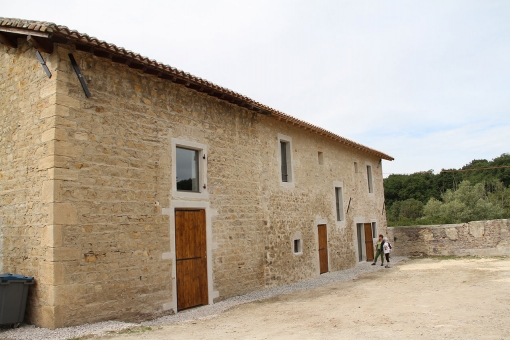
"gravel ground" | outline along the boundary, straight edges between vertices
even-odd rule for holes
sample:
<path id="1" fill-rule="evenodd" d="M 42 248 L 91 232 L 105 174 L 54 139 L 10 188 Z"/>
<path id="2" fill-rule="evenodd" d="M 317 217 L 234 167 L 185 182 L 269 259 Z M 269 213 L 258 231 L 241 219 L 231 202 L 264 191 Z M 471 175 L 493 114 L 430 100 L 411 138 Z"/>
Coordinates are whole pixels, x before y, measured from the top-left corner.
<path id="1" fill-rule="evenodd" d="M 384 269 L 379 265 L 373 266 L 368 262 L 361 262 L 356 267 L 346 270 L 328 273 L 324 274 L 312 279 L 301 281 L 291 284 L 253 292 L 244 295 L 231 298 L 212 305 L 195 308 L 172 315 L 166 316 L 150 321 L 139 323 L 130 323 L 114 321 L 109 321 L 51 330 L 37 327 L 30 325 L 22 325 L 18 328 L 14 329 L 0 329 L 0 339 L 63 340 L 78 338 L 88 335 L 104 335 L 110 332 L 117 332 L 135 327 L 144 326 L 158 326 L 211 317 L 219 314 L 229 309 L 242 304 L 254 301 L 266 299 L 279 295 L 316 288 L 322 286 L 338 282 L 353 280 L 362 274 Z M 404 257 L 392 257 L 392 265 L 406 258 Z"/>

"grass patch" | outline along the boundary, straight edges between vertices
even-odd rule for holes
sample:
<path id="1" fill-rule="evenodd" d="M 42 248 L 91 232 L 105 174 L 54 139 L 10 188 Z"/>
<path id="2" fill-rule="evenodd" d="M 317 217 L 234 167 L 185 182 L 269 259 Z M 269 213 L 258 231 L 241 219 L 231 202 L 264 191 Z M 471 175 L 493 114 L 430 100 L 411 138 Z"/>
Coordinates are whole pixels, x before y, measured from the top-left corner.
<path id="1" fill-rule="evenodd" d="M 144 326 L 139 326 L 137 327 L 127 328 L 127 329 L 115 332 L 116 331 L 107 332 L 110 334 L 132 334 L 143 333 L 148 332 L 153 330 L 152 327 Z"/>
<path id="2" fill-rule="evenodd" d="M 447 255 L 440 255 L 436 256 L 431 256 L 428 258 L 439 260 L 455 260 L 471 258 L 479 258 L 476 256 L 465 256 Z"/>

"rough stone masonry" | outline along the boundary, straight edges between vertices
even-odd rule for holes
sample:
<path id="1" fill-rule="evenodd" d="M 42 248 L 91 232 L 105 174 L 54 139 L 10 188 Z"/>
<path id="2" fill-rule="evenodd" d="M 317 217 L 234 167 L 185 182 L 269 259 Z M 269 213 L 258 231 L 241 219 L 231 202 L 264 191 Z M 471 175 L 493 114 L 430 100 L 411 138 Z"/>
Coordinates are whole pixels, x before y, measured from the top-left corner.
<path id="1" fill-rule="evenodd" d="M 329 272 L 356 266 L 362 248 L 355 226 L 360 223 L 374 223 L 381 232 L 386 232 L 381 159 L 390 157 L 358 144 L 341 143 L 316 129 L 278 119 L 204 93 L 114 60 L 77 44 L 51 41 L 52 52 L 42 54 L 53 76 L 48 79 L 35 56 L 35 47 L 26 40 L 32 26 L 22 28 L 3 25 L 4 35 L 17 41 L 9 46 L 0 43 L 0 269 L 34 276 L 36 280 L 29 298 L 27 321 L 43 327 L 54 328 L 104 320 L 142 320 L 176 312 L 174 209 L 201 206 L 206 212 L 208 265 L 207 269 L 210 303 L 249 292 L 319 276 L 319 263 L 317 225 L 326 223 Z M 175 147 L 181 143 L 202 149 L 200 193 L 181 193 L 175 188 Z M 282 183 L 280 140 L 289 141 L 292 183 Z M 86 99 L 69 60 L 68 53 L 74 54 L 92 96 Z M 337 221 L 335 186 L 342 188 L 343 221 Z M 293 248 L 296 238 L 301 242 L 300 253 Z M 373 173 L 370 180 L 367 165 Z"/>
<path id="2" fill-rule="evenodd" d="M 474 256 L 493 256 L 510 255 L 510 219 L 502 219 L 498 220 L 474 221 L 468 223 L 441 225 L 415 226 L 401 227 L 388 227 L 388 233 L 390 240 L 394 240 L 392 253 L 398 256 L 446 256 L 450 255 L 461 256 L 473 255 Z"/>

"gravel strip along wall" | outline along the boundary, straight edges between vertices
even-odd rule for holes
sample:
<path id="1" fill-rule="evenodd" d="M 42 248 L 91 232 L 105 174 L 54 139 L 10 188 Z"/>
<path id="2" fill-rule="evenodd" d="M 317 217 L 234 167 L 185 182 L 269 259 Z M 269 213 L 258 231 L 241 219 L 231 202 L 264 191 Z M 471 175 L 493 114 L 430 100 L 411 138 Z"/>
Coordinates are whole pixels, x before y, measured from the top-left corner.
<path id="1" fill-rule="evenodd" d="M 472 255 L 491 256 L 506 255 L 510 254 L 510 219 L 502 219 L 498 220 L 476 221 L 460 224 L 418 226 L 394 227 L 388 227 L 388 236 L 393 242 L 393 254 L 403 256 L 417 256 L 452 255 L 461 256 Z"/>
<path id="2" fill-rule="evenodd" d="M 227 299 L 218 303 L 188 310 L 172 315 L 166 316 L 146 322 L 140 323 L 129 323 L 113 321 L 102 322 L 71 327 L 61 328 L 54 330 L 40 328 L 30 325 L 25 325 L 16 329 L 0 330 L 0 338 L 4 339 L 63 340 L 81 337 L 87 335 L 103 335 L 109 332 L 117 332 L 130 328 L 140 326 L 156 326 L 172 324 L 181 322 L 214 316 L 234 307 L 249 302 L 267 299 L 283 294 L 287 294 L 300 291 L 307 290 L 334 283 L 350 281 L 358 277 L 363 274 L 384 269 L 384 267 L 378 266 L 371 266 L 370 262 L 363 262 L 352 268 L 345 270 L 327 273 L 315 278 L 301 281 L 291 284 L 257 291 Z M 406 258 L 396 256 L 391 258 L 392 265 Z"/>

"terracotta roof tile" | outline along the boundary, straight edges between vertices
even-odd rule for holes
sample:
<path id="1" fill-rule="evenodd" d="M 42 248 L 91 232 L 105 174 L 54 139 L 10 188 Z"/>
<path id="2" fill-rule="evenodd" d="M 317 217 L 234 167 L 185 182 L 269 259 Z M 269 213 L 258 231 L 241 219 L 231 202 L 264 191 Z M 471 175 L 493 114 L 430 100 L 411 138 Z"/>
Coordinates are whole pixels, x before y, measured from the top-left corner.
<path id="1" fill-rule="evenodd" d="M 75 30 L 71 30 L 67 27 L 48 22 L 40 21 L 34 21 L 10 18 L 0 18 L 0 27 L 9 27 L 22 28 L 27 30 L 27 35 L 32 31 L 46 32 L 51 33 L 50 38 L 53 36 L 67 39 L 71 43 L 76 43 L 102 49 L 117 56 L 137 61 L 143 65 L 150 66 L 178 77 L 187 82 L 199 85 L 221 94 L 228 95 L 242 102 L 246 108 L 264 112 L 279 120 L 286 122 L 328 137 L 340 143 L 387 160 L 393 160 L 393 157 L 376 150 L 335 134 L 322 128 L 306 122 L 269 107 L 253 100 L 243 95 L 222 87 L 203 79 L 169 66 L 127 50 L 125 49 L 79 32 Z"/>

